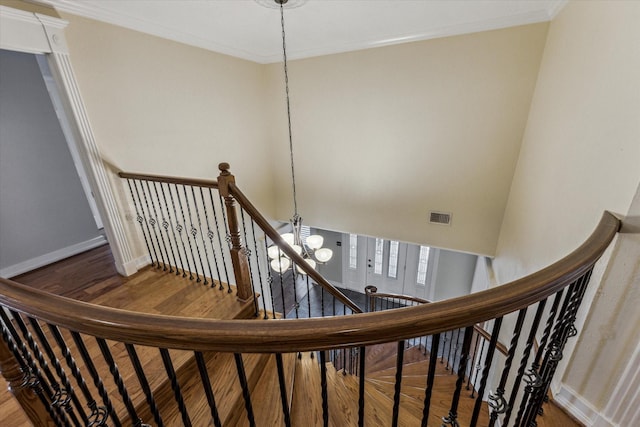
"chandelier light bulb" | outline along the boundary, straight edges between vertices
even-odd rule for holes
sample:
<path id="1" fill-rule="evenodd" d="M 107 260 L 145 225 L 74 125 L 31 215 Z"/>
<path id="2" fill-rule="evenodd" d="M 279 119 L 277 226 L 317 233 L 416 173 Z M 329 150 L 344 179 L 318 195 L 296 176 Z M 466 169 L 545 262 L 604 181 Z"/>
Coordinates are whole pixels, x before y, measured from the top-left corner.
<path id="1" fill-rule="evenodd" d="M 280 255 L 280 250 L 278 246 L 274 245 L 268 247 L 267 252 L 269 258 L 273 260 L 277 259 Z"/>
<path id="2" fill-rule="evenodd" d="M 319 262 L 324 263 L 328 262 L 332 257 L 334 252 L 330 249 L 326 248 L 322 248 L 317 250 L 316 250 L 314 254 L 316 258 Z"/>
<path id="3" fill-rule="evenodd" d="M 301 255 L 302 253 L 302 247 L 298 245 L 292 244 L 291 246 L 298 255 Z"/>
<path id="4" fill-rule="evenodd" d="M 316 263 L 315 261 L 311 259 L 305 258 L 305 262 L 313 269 L 317 268 L 316 267 Z M 298 264 L 296 267 L 296 268 L 299 274 L 306 275 L 307 273 L 303 270 L 301 268 Z"/>
<path id="5" fill-rule="evenodd" d="M 306 240 L 306 244 L 309 248 L 314 250 L 319 249 L 322 247 L 324 239 L 323 236 L 319 235 L 315 234 L 317 235 L 312 235 L 308 236 Z"/>
<path id="6" fill-rule="evenodd" d="M 285 257 L 280 257 L 279 259 L 275 259 L 270 262 L 272 269 L 280 273 L 282 273 L 286 272 L 288 268 L 289 268 L 291 263 L 289 259 Z"/>
<path id="7" fill-rule="evenodd" d="M 295 238 L 293 233 L 285 233 L 280 236 L 285 240 L 286 244 L 287 243 L 290 245 L 294 245 L 295 241 Z"/>

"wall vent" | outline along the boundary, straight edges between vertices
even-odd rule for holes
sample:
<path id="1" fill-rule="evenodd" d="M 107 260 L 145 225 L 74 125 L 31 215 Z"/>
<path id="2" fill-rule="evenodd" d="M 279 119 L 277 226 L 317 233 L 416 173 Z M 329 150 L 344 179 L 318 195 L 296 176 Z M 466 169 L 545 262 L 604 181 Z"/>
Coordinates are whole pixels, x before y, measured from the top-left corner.
<path id="1" fill-rule="evenodd" d="M 451 223 L 451 219 L 452 215 L 451 213 L 431 211 L 429 214 L 429 223 L 435 224 L 446 225 L 450 225 Z"/>

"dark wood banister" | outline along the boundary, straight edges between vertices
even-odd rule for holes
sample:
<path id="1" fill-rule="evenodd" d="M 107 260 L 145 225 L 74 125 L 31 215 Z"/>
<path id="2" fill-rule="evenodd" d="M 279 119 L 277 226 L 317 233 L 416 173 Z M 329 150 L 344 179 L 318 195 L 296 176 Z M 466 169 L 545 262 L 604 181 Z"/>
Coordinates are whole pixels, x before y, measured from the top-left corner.
<path id="1" fill-rule="evenodd" d="M 235 184 L 232 180 L 226 184 L 230 193 L 242 208 L 253 218 L 256 223 L 275 244 L 306 273 L 329 293 L 340 300 L 343 304 L 347 306 L 355 313 L 362 313 L 361 309 L 345 295 L 338 290 L 314 269 L 309 266 L 300 255 L 295 252 L 282 238 L 280 235 L 271 225 Z M 146 174 L 129 173 L 120 171 L 117 176 L 124 179 L 133 179 L 160 182 L 181 185 L 188 185 L 219 189 L 218 181 L 212 180 L 192 179 Z M 226 163 L 221 163 L 219 167 L 222 173 L 228 172 L 230 166 Z"/>
<path id="2" fill-rule="evenodd" d="M 489 342 L 491 339 L 491 334 L 479 325 L 474 325 L 474 330 L 483 338 L 487 341 Z M 506 356 L 508 353 L 508 348 L 502 343 L 498 341 L 496 345 L 496 349 L 501 353 Z"/>
<path id="3" fill-rule="evenodd" d="M 83 333 L 135 344 L 169 348 L 256 353 L 322 350 L 397 341 L 423 335 L 429 335 L 472 325 L 502 316 L 531 305 L 555 293 L 587 272 L 599 258 L 617 233 L 621 223 L 614 215 L 606 211 L 594 232 L 581 246 L 559 261 L 539 271 L 501 286 L 458 298 L 413 307 L 347 316 L 306 319 L 286 319 L 274 321 L 198 319 L 138 313 L 93 305 L 50 294 L 4 279 L 0 279 L 0 304 L 50 323 Z"/>

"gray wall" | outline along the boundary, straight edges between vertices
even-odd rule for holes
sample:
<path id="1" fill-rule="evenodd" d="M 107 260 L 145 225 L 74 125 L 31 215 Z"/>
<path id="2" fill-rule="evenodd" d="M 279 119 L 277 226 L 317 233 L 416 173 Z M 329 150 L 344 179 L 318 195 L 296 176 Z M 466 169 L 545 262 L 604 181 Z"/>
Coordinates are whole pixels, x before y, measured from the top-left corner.
<path id="1" fill-rule="evenodd" d="M 464 253 L 456 252 L 445 250 L 440 250 L 435 280 L 435 292 L 434 297 L 436 301 L 470 294 L 475 271 L 477 256 Z"/>
<path id="2" fill-rule="evenodd" d="M 99 233 L 82 188 L 65 139 L 34 55 L 0 50 L 0 269 L 5 268 L 96 237 Z"/>

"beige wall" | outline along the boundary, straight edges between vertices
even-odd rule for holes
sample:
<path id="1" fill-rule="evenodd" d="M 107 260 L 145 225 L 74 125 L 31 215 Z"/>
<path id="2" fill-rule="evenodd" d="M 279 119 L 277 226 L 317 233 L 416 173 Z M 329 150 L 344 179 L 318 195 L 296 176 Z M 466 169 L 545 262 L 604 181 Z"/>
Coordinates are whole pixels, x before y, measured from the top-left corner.
<path id="1" fill-rule="evenodd" d="M 640 183 L 640 45 L 640 2 L 571 2 L 551 24 L 529 117 L 502 227 L 494 266 L 499 283 L 503 283 L 534 271 L 560 258 L 579 245 L 591 233 L 604 209 L 626 215 Z M 629 348 L 635 346 L 640 328 L 638 313 L 638 251 L 636 242 L 635 255 L 626 258 L 622 266 L 615 267 L 621 249 L 614 250 L 585 332 L 581 337 L 580 351 L 565 379 L 570 387 L 596 409 L 601 409 L 631 354 Z M 622 269 L 623 281 L 612 280 L 612 269 Z M 615 330 L 625 317 L 630 324 L 623 329 Z M 634 247 L 634 242 L 630 241 L 620 248 Z M 607 345 L 605 352 L 593 350 Z M 636 303 L 627 300 L 631 296 Z"/>
<path id="2" fill-rule="evenodd" d="M 76 16 L 64 14 L 63 18 L 70 21 L 66 31 L 72 62 L 99 148 L 105 159 L 123 170 L 192 177 L 215 178 L 218 174 L 217 163 L 225 161 L 230 163 L 241 187 L 259 207 L 269 213 L 273 210 L 271 166 L 265 130 L 265 88 L 264 69 L 261 65 Z"/>
<path id="3" fill-rule="evenodd" d="M 289 64 L 295 160 L 299 211 L 308 224 L 325 228 L 383 237 L 482 254 L 494 254 L 500 227 L 547 32 L 547 23 L 294 61 Z M 283 165 L 276 170 L 277 218 L 285 220 L 292 216 L 292 208 L 286 127 L 280 125 L 272 127 L 274 150 L 273 162 Z M 268 77 L 276 124 L 286 124 L 282 64 L 268 65 Z M 453 212 L 452 226 L 428 225 L 429 210 Z"/>

